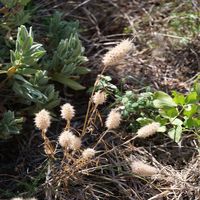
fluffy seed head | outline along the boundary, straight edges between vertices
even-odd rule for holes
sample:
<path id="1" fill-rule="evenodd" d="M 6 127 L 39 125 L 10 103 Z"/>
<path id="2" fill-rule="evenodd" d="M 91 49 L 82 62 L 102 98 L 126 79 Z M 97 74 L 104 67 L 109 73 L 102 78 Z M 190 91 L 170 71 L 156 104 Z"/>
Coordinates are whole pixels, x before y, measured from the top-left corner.
<path id="1" fill-rule="evenodd" d="M 38 113 L 36 114 L 35 119 L 35 126 L 39 129 L 41 130 L 45 130 L 50 126 L 50 122 L 51 118 L 49 112 L 44 109 L 42 110 Z"/>
<path id="2" fill-rule="evenodd" d="M 83 158 L 86 160 L 91 159 L 93 156 L 94 158 L 94 156 L 96 152 L 95 150 L 91 148 L 86 148 L 88 149 L 85 149 L 82 153 Z"/>
<path id="3" fill-rule="evenodd" d="M 72 150 L 76 150 L 80 149 L 81 145 L 81 139 L 78 137 L 74 135 L 73 134 L 73 138 L 70 140 L 70 144 L 69 145 Z"/>
<path id="4" fill-rule="evenodd" d="M 61 106 L 61 117 L 66 120 L 70 120 L 69 121 L 75 116 L 75 112 L 74 108 L 71 104 L 67 103 Z"/>
<path id="5" fill-rule="evenodd" d="M 137 131 L 137 137 L 142 138 L 146 138 L 150 136 L 155 134 L 160 126 L 160 124 L 155 122 L 152 123 L 147 125 L 141 128 Z"/>
<path id="6" fill-rule="evenodd" d="M 104 59 L 102 61 L 105 67 L 117 64 L 120 60 L 124 58 L 124 57 L 133 47 L 133 46 L 132 42 L 128 39 L 127 39 L 125 40 L 124 40 L 117 45 L 106 53 L 103 58 Z"/>
<path id="7" fill-rule="evenodd" d="M 141 176 L 151 176 L 156 174 L 160 171 L 158 169 L 154 167 L 144 163 L 141 161 L 133 161 L 131 164 L 131 168 L 133 173 L 138 175 Z"/>
<path id="8" fill-rule="evenodd" d="M 70 131 L 63 131 L 60 135 L 58 139 L 59 144 L 64 148 L 65 147 L 70 146 L 68 145 L 72 142 L 70 141 L 73 140 L 74 136 L 72 132 Z"/>
<path id="9" fill-rule="evenodd" d="M 113 129 L 118 128 L 119 124 L 120 126 L 121 119 L 121 115 L 120 113 L 115 110 L 117 109 L 112 109 L 107 118 L 106 123 L 106 127 L 109 129 Z"/>
<path id="10" fill-rule="evenodd" d="M 104 103 L 105 103 L 107 96 L 106 98 L 106 93 L 102 91 L 98 91 L 94 94 L 93 99 L 93 101 L 96 106 L 100 105 Z"/>

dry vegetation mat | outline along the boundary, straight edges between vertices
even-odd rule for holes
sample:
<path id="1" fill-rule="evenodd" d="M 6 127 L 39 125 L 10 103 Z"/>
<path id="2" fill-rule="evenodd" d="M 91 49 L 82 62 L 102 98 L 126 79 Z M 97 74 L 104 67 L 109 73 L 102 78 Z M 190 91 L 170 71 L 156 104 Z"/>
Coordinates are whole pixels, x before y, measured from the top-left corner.
<path id="1" fill-rule="evenodd" d="M 136 200 L 200 200 L 200 194 L 200 68 L 200 9 L 198 0 L 186 1 L 150 0 L 146 1 L 108 0 L 65 1 L 59 0 L 41 1 L 25 0 L 0 0 L 0 99 L 0 199 L 25 200 Z"/>

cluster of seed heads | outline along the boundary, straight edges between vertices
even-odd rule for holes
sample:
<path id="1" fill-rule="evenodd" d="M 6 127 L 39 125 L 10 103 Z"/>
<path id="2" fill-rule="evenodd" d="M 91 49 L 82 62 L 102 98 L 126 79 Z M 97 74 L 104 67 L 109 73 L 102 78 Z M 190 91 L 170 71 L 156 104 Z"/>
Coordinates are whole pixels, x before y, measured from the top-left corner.
<path id="1" fill-rule="evenodd" d="M 70 122 L 75 115 L 75 109 L 71 104 L 67 103 L 61 106 L 61 118 L 66 120 L 68 125 L 66 129 L 59 135 L 58 139 L 59 145 L 65 150 L 73 150 L 73 151 L 81 149 L 81 138 L 76 136 L 70 129 Z M 102 61 L 105 67 L 114 65 L 118 63 L 133 47 L 132 41 L 128 40 L 124 40 L 105 54 Z M 144 163 L 142 161 L 136 160 L 137 161 L 132 161 L 131 166 L 132 172 L 137 175 L 142 176 L 150 176 L 154 175 L 158 173 L 158 169 L 154 167 Z M 37 113 L 35 119 L 35 124 L 37 128 L 45 132 L 49 127 L 51 123 L 51 118 L 49 112 L 44 109 Z M 116 109 L 112 109 L 108 115 L 105 123 L 105 127 L 109 130 L 118 128 L 121 122 L 122 118 L 120 112 Z M 141 128 L 137 132 L 137 138 L 146 138 L 155 134 L 158 130 L 160 126 L 159 123 L 154 122 Z M 92 97 L 92 101 L 96 107 L 103 104 L 107 101 L 107 95 L 104 91 L 98 90 L 100 91 L 95 92 Z M 92 148 L 87 148 L 82 151 L 82 159 L 88 160 L 95 156 L 96 150 Z M 20 199 L 12 199 L 15 200 L 22 200 Z"/>

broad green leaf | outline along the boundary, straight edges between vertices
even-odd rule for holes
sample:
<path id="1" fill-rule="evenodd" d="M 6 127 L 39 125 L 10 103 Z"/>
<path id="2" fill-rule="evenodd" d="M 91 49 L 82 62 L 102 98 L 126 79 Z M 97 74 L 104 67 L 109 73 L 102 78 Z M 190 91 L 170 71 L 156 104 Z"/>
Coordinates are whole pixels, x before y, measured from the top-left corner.
<path id="1" fill-rule="evenodd" d="M 25 40 L 22 46 L 23 51 L 25 51 L 25 52 L 29 50 L 31 47 L 33 43 L 33 38 L 29 36 L 25 39 Z"/>
<path id="2" fill-rule="evenodd" d="M 194 115 L 197 111 L 198 109 L 198 105 L 193 104 L 189 104 L 185 106 L 183 114 L 188 117 L 190 117 Z"/>
<path id="3" fill-rule="evenodd" d="M 139 117 L 141 118 L 137 118 L 136 121 L 139 122 L 141 126 L 144 126 L 148 124 L 153 122 L 153 120 L 149 118 L 143 117 L 145 118 Z"/>
<path id="4" fill-rule="evenodd" d="M 159 112 L 161 115 L 162 116 L 165 118 L 173 118 L 177 116 L 178 116 L 179 113 L 177 108 L 173 107 L 170 108 L 169 106 L 168 108 L 166 107 L 164 108 L 159 110 Z"/>
<path id="5" fill-rule="evenodd" d="M 173 127 L 173 128 L 169 130 L 168 134 L 171 139 L 173 139 L 177 144 L 180 140 L 182 135 L 182 126 L 177 126 Z"/>
<path id="6" fill-rule="evenodd" d="M 164 118 L 159 115 L 157 115 L 155 119 L 155 121 L 160 123 L 162 125 L 166 125 L 164 124 L 168 123 L 168 119 L 166 118 Z"/>
<path id="7" fill-rule="evenodd" d="M 55 73 L 52 77 L 52 79 L 65 85 L 69 87 L 74 90 L 84 90 L 85 88 L 85 87 L 81 85 L 77 82 L 65 76 L 66 75 L 56 73 L 56 75 Z"/>
<path id="8" fill-rule="evenodd" d="M 175 125 L 180 126 L 183 124 L 183 121 L 177 118 L 173 119 L 170 119 L 171 124 Z"/>
<path id="9" fill-rule="evenodd" d="M 161 91 L 159 91 L 154 94 L 154 99 L 153 104 L 155 108 L 159 108 L 170 107 L 176 107 L 177 105 L 171 97 L 167 94 Z"/>
<path id="10" fill-rule="evenodd" d="M 24 77 L 18 74 L 14 74 L 16 75 L 12 76 L 16 79 L 21 81 L 27 84 L 27 85 L 31 85 L 31 83 L 27 81 Z"/>
<path id="11" fill-rule="evenodd" d="M 185 127 L 190 129 L 191 128 L 200 128 L 200 118 L 199 118 L 189 117 L 191 118 L 186 118 L 185 122 L 184 123 Z"/>
<path id="12" fill-rule="evenodd" d="M 85 67 L 76 67 L 74 71 L 75 74 L 84 75 L 84 74 L 88 74 L 91 70 Z"/>
<path id="13" fill-rule="evenodd" d="M 175 91 L 172 92 L 172 93 L 174 97 L 173 99 L 176 104 L 180 105 L 184 105 L 185 103 L 185 99 L 184 95 Z"/>
<path id="14" fill-rule="evenodd" d="M 37 69 L 29 68 L 18 68 L 17 71 L 18 74 L 24 75 L 28 75 L 35 74 L 38 70 Z"/>
<path id="15" fill-rule="evenodd" d="M 198 97 L 197 92 L 191 92 L 187 95 L 186 99 L 186 103 L 196 103 L 198 101 Z"/>
<path id="16" fill-rule="evenodd" d="M 157 132 L 161 132 L 162 133 L 166 132 L 166 126 L 160 126 L 157 131 Z"/>
<path id="17" fill-rule="evenodd" d="M 200 98 L 200 82 L 196 82 L 194 85 L 194 89 L 198 95 L 199 100 Z"/>

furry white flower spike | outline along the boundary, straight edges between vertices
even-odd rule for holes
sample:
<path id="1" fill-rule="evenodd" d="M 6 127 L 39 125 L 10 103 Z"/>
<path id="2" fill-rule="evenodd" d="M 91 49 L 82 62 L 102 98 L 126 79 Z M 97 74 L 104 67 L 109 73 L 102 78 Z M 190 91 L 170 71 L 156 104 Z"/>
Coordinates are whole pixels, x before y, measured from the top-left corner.
<path id="1" fill-rule="evenodd" d="M 36 114 L 35 119 L 35 125 L 38 129 L 42 130 L 46 130 L 50 125 L 51 121 L 50 123 L 51 118 L 49 112 L 44 109 L 42 110 L 38 113 Z"/>
<path id="2" fill-rule="evenodd" d="M 80 149 L 81 145 L 81 143 L 82 143 L 80 138 L 76 136 L 70 131 L 63 131 L 60 135 L 58 139 L 59 144 L 64 148 L 68 147 L 73 150 L 77 150 Z"/>
<path id="3" fill-rule="evenodd" d="M 66 120 L 70 121 L 75 115 L 75 111 L 73 106 L 71 104 L 67 103 L 61 106 L 61 117 Z"/>
<path id="4" fill-rule="evenodd" d="M 23 198 L 19 197 L 15 197 L 17 198 L 13 198 L 10 200 L 23 200 Z"/>
<path id="5" fill-rule="evenodd" d="M 157 174 L 158 174 L 159 170 L 158 169 L 154 167 L 144 163 L 142 161 L 136 160 L 138 161 L 133 161 L 131 164 L 131 168 L 133 173 L 138 175 L 141 176 L 151 176 Z"/>
<path id="6" fill-rule="evenodd" d="M 60 135 L 58 139 L 59 144 L 64 148 L 68 147 L 70 144 L 72 139 L 73 141 L 74 137 L 74 136 L 72 132 L 70 131 L 63 131 Z"/>
<path id="7" fill-rule="evenodd" d="M 82 153 L 83 158 L 86 160 L 90 159 L 95 156 L 96 151 L 95 150 L 91 148 L 86 148 L 88 149 L 85 149 Z"/>
<path id="8" fill-rule="evenodd" d="M 140 138 L 146 138 L 150 136 L 155 134 L 158 130 L 160 126 L 160 124 L 155 122 L 154 122 L 152 123 L 151 123 L 141 128 L 137 131 L 137 137 Z"/>
<path id="9" fill-rule="evenodd" d="M 98 91 L 94 94 L 93 99 L 93 101 L 96 106 L 100 105 L 104 103 L 105 103 L 107 96 L 106 98 L 106 93 L 102 91 Z"/>
<path id="10" fill-rule="evenodd" d="M 112 109 L 107 118 L 106 122 L 106 126 L 109 130 L 111 129 L 115 129 L 119 127 L 121 120 L 121 114 L 117 111 L 115 110 L 117 109 Z"/>
<path id="11" fill-rule="evenodd" d="M 69 145 L 72 150 L 76 150 L 80 149 L 81 145 L 82 142 L 80 138 L 74 135 L 72 139 L 70 140 L 70 144 Z"/>
<path id="12" fill-rule="evenodd" d="M 120 43 L 110 50 L 105 54 L 102 61 L 104 65 L 104 66 L 108 67 L 106 66 L 111 66 L 117 64 L 120 60 L 124 58 L 127 53 L 133 48 L 133 43 L 128 39 L 121 41 Z"/>

